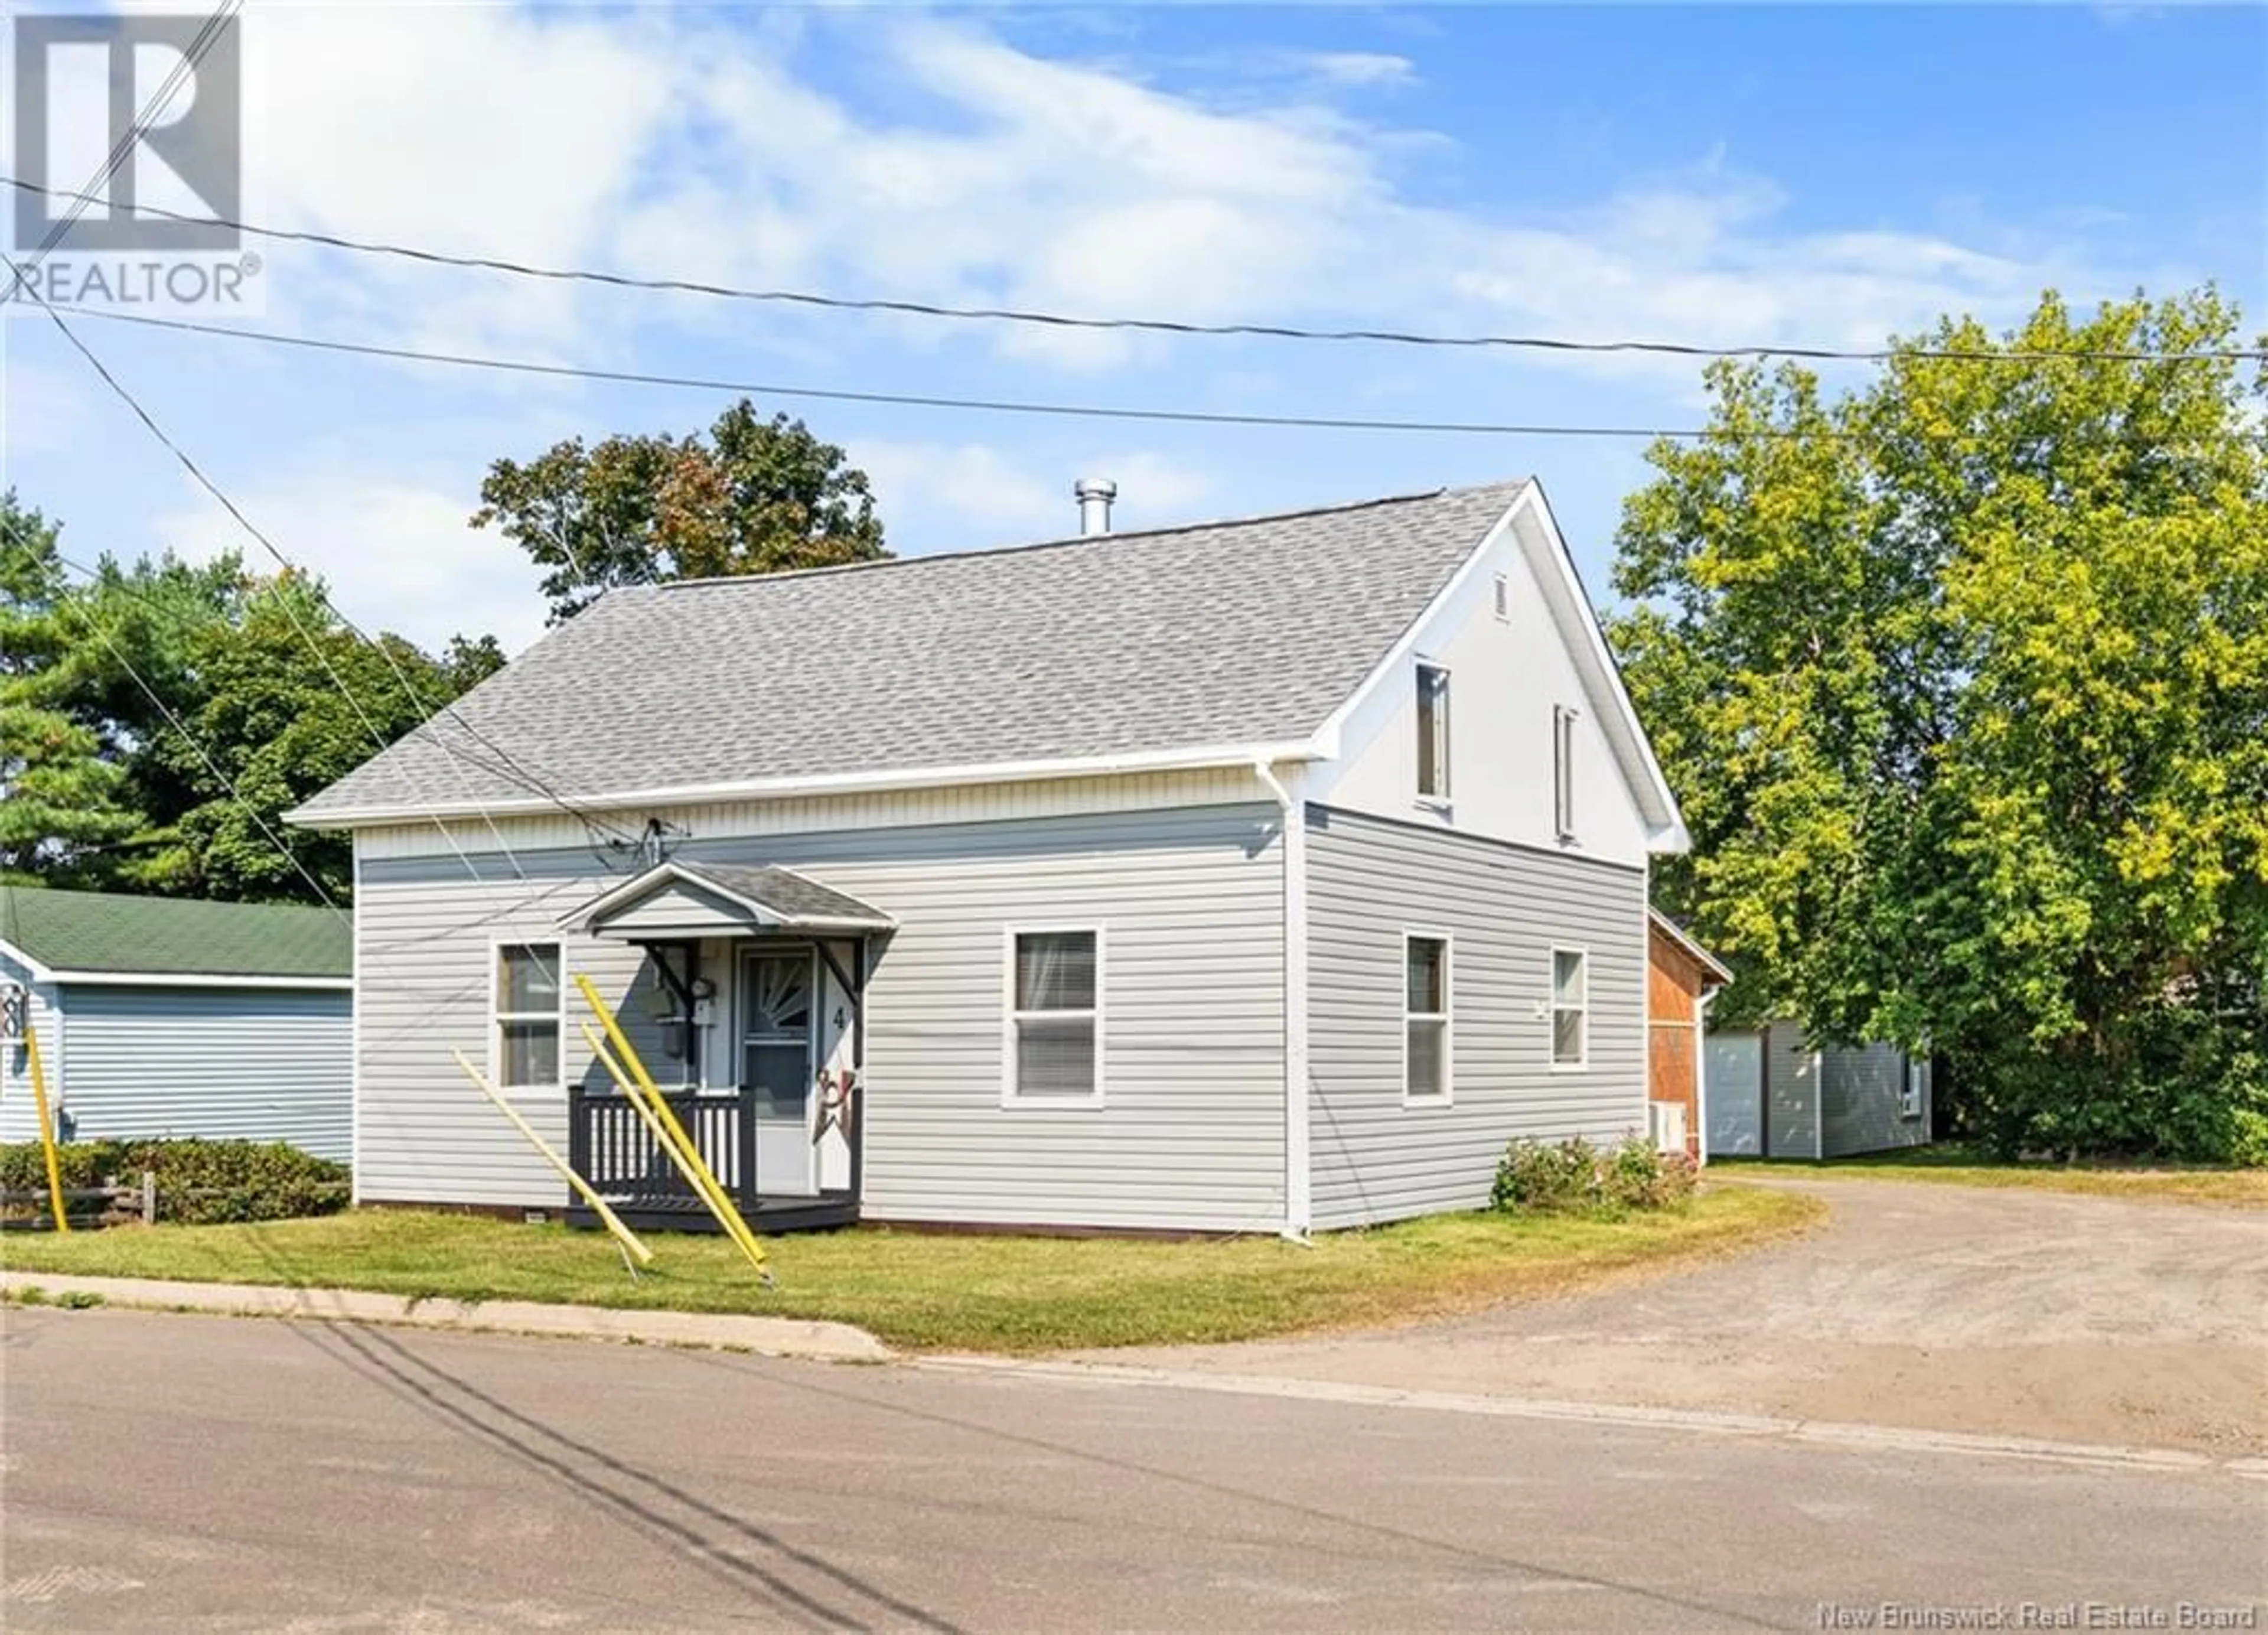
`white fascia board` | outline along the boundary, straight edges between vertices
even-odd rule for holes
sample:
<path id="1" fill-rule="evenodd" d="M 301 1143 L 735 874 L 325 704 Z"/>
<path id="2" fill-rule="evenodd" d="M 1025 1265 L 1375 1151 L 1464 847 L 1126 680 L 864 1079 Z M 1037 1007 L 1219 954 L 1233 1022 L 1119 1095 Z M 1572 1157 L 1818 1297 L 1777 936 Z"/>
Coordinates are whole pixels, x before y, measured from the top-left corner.
<path id="1" fill-rule="evenodd" d="M 1605 717 L 1626 749 L 1636 757 L 1642 776 L 1632 789 L 1648 828 L 1648 849 L 1658 853 L 1681 853 L 1690 850 L 1690 837 L 1676 803 L 1630 696 L 1601 625 L 1538 482 L 1530 482 L 1517 499 L 1507 519 L 1523 527 L 1523 541 L 1543 548 L 1530 556 L 1546 558 L 1552 571 L 1540 576 L 1548 606 L 1554 611 L 1564 634 L 1574 638 L 1579 659 L 1591 672 L 1611 707 Z"/>
<path id="2" fill-rule="evenodd" d="M 1412 660 L 1418 652 L 1420 641 L 1489 556 L 1535 488 L 1531 482 L 1491 527 L 1388 652 L 1316 732 L 1314 742 L 1329 748 L 1329 755 L 1314 757 L 1336 759 L 1341 750 L 1345 726 L 1366 703 Z"/>
<path id="3" fill-rule="evenodd" d="M 38 982 L 54 982 L 57 974 L 16 945 L 0 939 L 0 953 L 26 968 L 31 980 Z"/>
<path id="4" fill-rule="evenodd" d="M 744 910 L 759 926 L 795 931 L 838 931 L 847 934 L 887 932 L 896 929 L 896 922 L 886 917 L 814 917 L 784 914 L 777 907 L 728 887 L 697 871 L 666 860 L 624 881 L 593 900 L 560 917 L 556 923 L 560 929 L 589 932 L 594 921 L 618 909 L 637 902 L 672 882 L 690 886 Z M 711 936 L 719 934 L 711 928 L 701 934 Z M 796 876 L 809 881 L 808 874 Z"/>
<path id="5" fill-rule="evenodd" d="M 1324 758 L 1317 738 L 1285 743 L 1211 747 L 1103 756 L 902 770 L 657 787 L 594 794 L 571 792 L 563 798 L 577 810 L 605 811 L 745 799 L 785 799 L 1251 766 L 1255 762 L 1297 762 Z M 483 800 L 460 799 L 360 807 L 309 814 L 304 805 L 282 814 L 297 826 L 329 829 L 394 825 L 423 820 L 526 814 L 559 811 L 563 802 L 542 796 L 520 796 Z"/>
<path id="6" fill-rule="evenodd" d="M 64 984 L 144 987 L 351 991 L 354 986 L 354 977 L 318 977 L 300 976 L 222 975 L 55 970 L 44 979 Z"/>

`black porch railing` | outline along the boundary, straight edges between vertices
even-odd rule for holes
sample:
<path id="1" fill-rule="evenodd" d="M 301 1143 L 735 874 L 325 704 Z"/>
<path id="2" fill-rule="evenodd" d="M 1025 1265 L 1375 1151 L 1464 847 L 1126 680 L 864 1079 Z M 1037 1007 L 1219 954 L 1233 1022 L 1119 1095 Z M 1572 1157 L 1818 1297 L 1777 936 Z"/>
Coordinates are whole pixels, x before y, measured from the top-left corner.
<path id="1" fill-rule="evenodd" d="M 590 1092 L 578 1086 L 570 1086 L 570 1163 L 607 1199 L 651 1206 L 703 1207 L 697 1194 L 659 1143 L 638 1110 L 625 1095 L 611 1092 Z M 755 1096 L 752 1090 L 706 1094 L 688 1090 L 662 1097 L 727 1194 L 745 1209 L 755 1204 Z"/>
<path id="2" fill-rule="evenodd" d="M 630 1225 L 706 1230 L 717 1226 L 704 1203 L 659 1144 L 637 1109 L 622 1094 L 569 1086 L 569 1162 Z M 757 1092 L 742 1090 L 664 1092 L 662 1098 L 735 1205 L 759 1231 L 848 1225 L 858 1219 L 857 1189 L 764 1197 L 757 1189 Z M 596 1225 L 595 1214 L 571 1197 L 566 1217 L 571 1225 Z M 799 1133 L 783 1133 L 774 1138 L 799 1139 Z"/>

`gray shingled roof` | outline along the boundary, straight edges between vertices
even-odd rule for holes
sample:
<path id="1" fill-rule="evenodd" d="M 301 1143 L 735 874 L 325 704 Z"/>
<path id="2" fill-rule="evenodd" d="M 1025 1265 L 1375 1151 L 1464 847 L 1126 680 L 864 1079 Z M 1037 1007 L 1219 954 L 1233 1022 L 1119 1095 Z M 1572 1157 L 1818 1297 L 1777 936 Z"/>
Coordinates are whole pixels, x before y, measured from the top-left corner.
<path id="1" fill-rule="evenodd" d="M 498 748 L 553 794 L 587 799 L 653 789 L 1174 751 L 1304 740 L 1323 723 L 1383 658 L 1526 485 L 1515 482 L 1261 519 L 810 572 L 619 589 L 554 632 L 458 703 L 466 725 L 441 715 L 309 801 L 294 817 L 313 824 L 335 814 L 526 799 L 537 792 L 499 761 Z"/>
<path id="2" fill-rule="evenodd" d="M 792 869 L 772 865 L 734 865 L 679 858 L 675 865 L 684 873 L 743 900 L 758 902 L 792 924 L 871 921 L 887 924 L 890 917 L 858 898 L 827 887 Z"/>

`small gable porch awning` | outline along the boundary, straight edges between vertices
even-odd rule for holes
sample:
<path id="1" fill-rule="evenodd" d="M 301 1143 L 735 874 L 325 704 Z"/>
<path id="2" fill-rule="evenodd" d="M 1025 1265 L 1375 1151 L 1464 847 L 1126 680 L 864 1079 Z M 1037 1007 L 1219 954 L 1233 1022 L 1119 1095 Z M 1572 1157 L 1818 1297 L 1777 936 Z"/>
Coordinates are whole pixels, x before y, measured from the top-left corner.
<path id="1" fill-rule="evenodd" d="M 705 938 L 804 933 L 817 937 L 861 936 L 889 932 L 896 923 L 878 909 L 790 869 L 776 865 L 749 866 L 671 860 L 655 864 L 561 918 L 562 927 L 586 934 L 626 942 L 691 941 Z"/>

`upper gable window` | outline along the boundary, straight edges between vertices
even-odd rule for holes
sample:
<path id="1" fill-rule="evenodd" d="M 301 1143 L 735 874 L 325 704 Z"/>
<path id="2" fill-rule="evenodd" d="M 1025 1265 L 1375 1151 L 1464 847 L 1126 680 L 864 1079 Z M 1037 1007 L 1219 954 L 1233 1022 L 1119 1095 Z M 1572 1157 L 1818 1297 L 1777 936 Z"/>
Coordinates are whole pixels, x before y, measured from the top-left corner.
<path id="1" fill-rule="evenodd" d="M 1565 706 L 1555 706 L 1553 724 L 1553 762 L 1556 830 L 1558 840 L 1567 842 L 1574 839 L 1576 818 L 1574 777 L 1575 725 L 1578 712 Z"/>
<path id="2" fill-rule="evenodd" d="M 1417 793 L 1422 798 L 1446 801 L 1450 794 L 1449 672 L 1444 667 L 1421 663 L 1417 669 L 1417 731 L 1418 745 Z"/>

